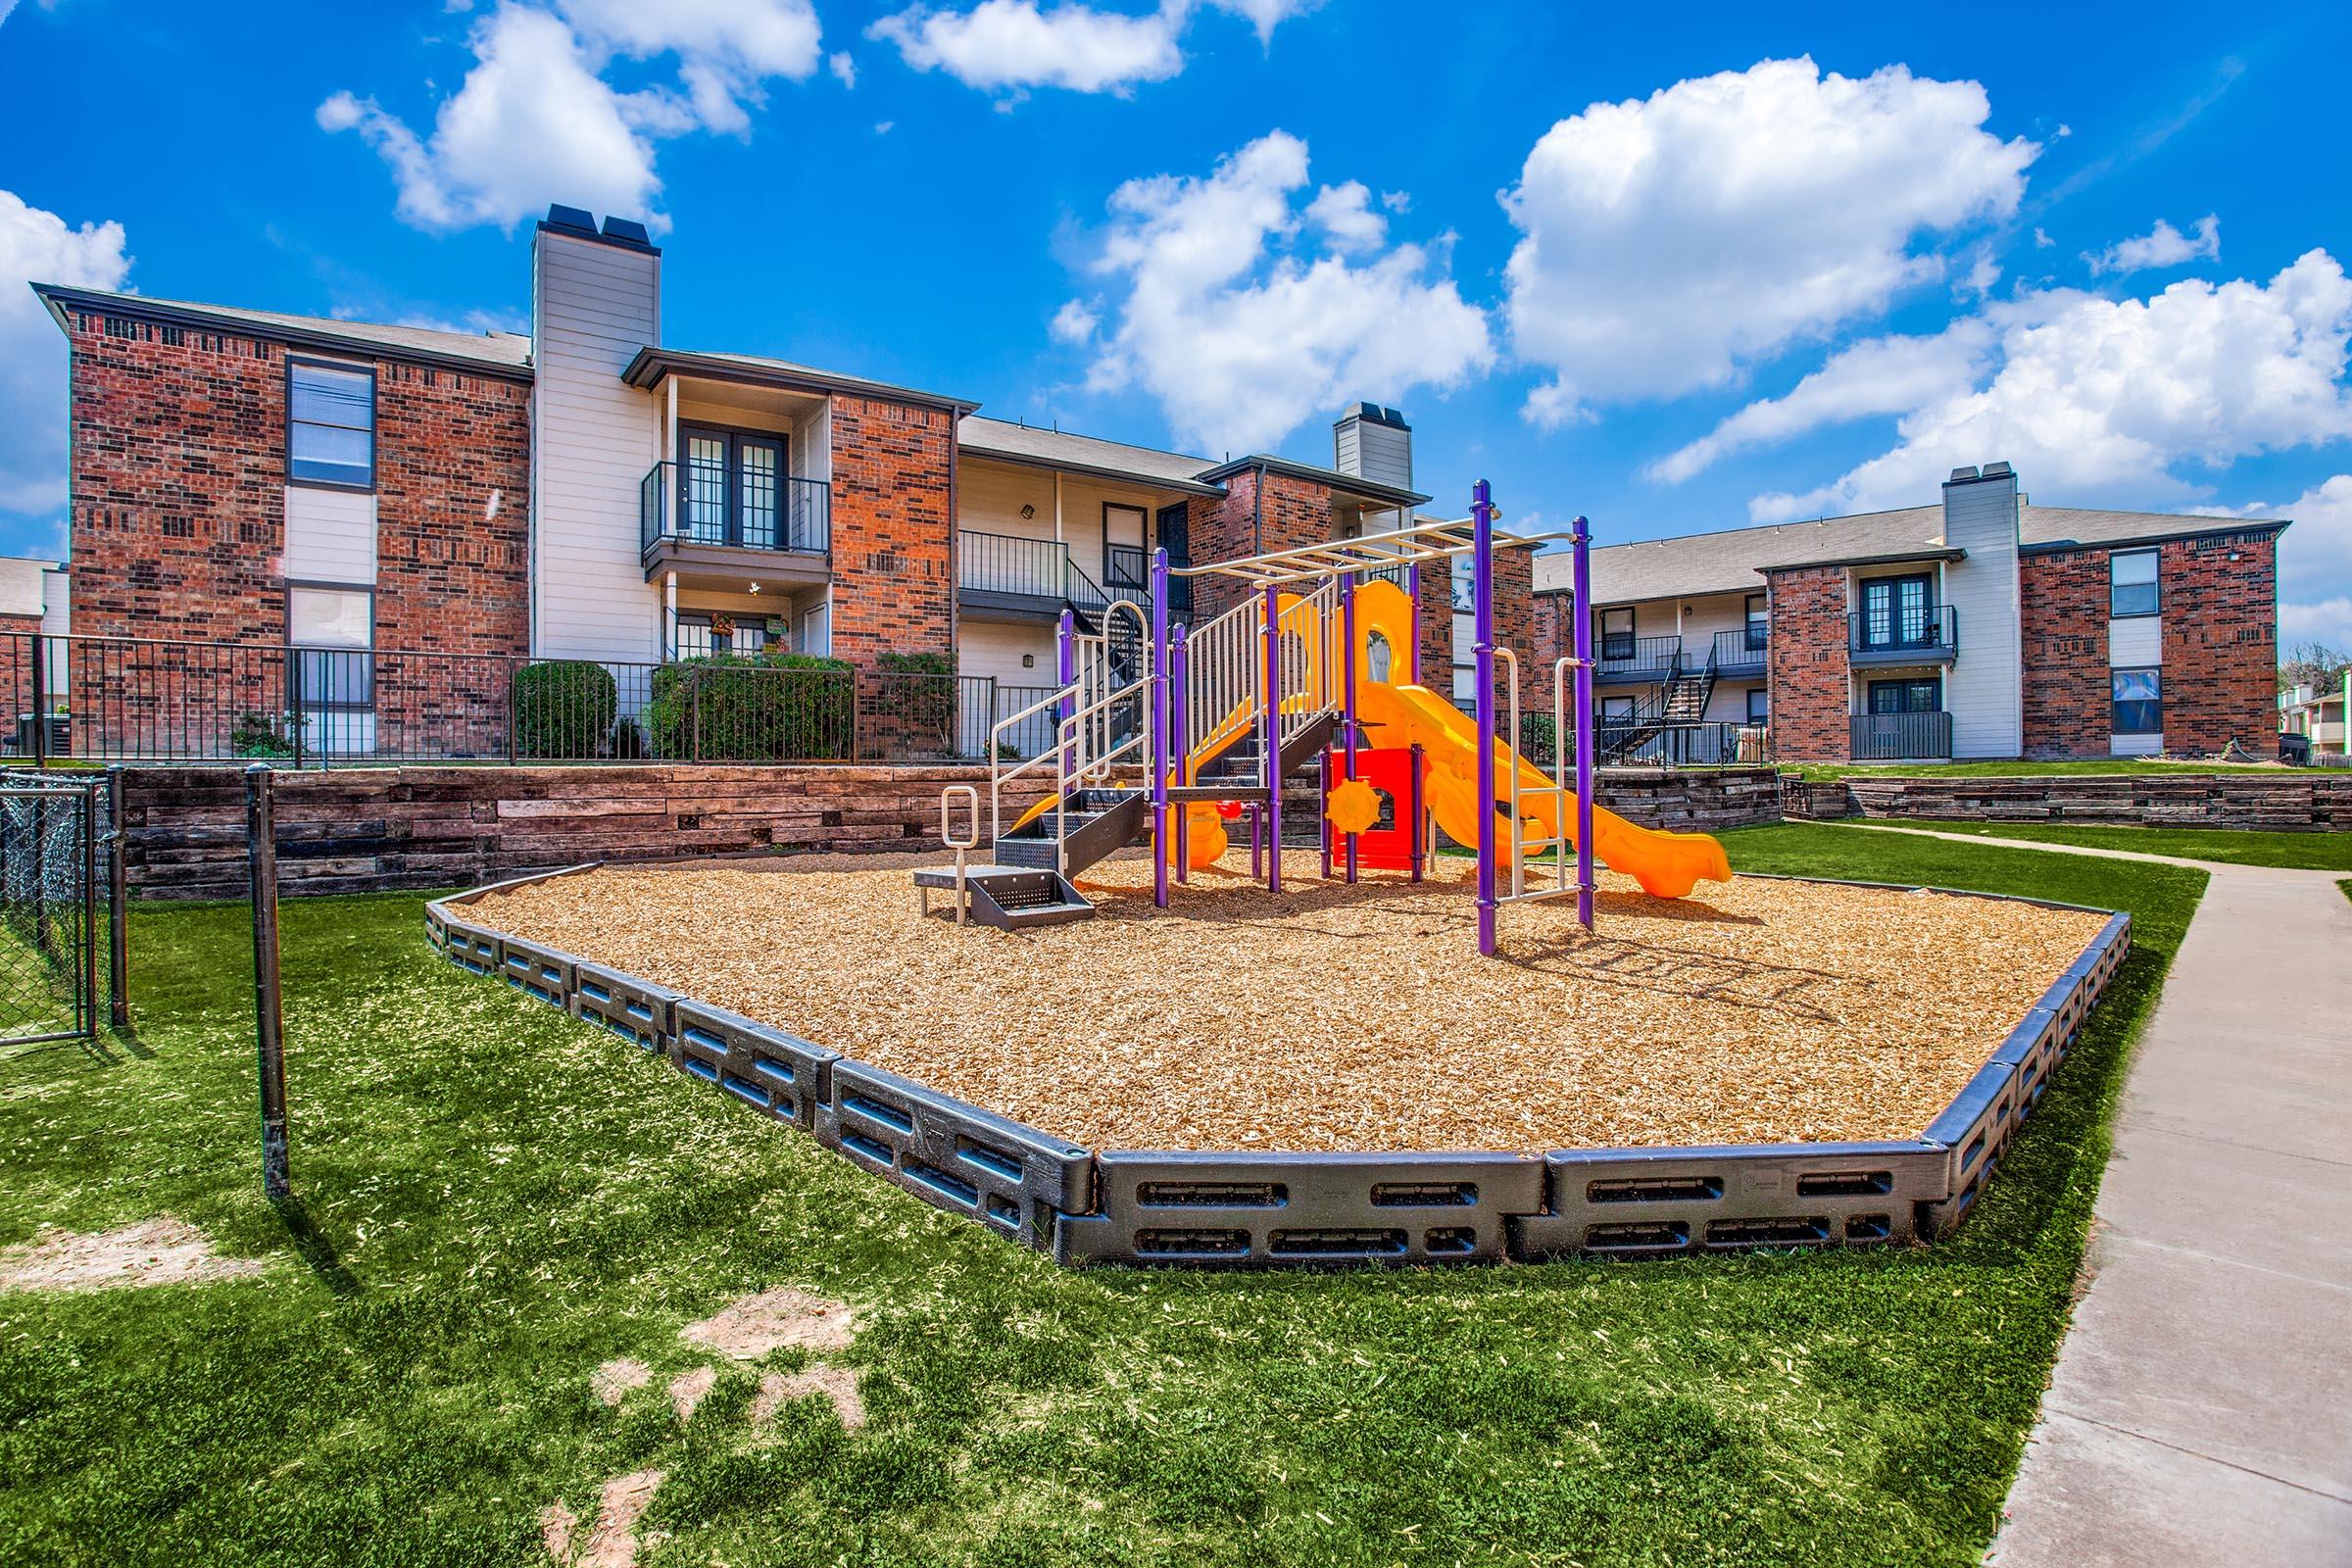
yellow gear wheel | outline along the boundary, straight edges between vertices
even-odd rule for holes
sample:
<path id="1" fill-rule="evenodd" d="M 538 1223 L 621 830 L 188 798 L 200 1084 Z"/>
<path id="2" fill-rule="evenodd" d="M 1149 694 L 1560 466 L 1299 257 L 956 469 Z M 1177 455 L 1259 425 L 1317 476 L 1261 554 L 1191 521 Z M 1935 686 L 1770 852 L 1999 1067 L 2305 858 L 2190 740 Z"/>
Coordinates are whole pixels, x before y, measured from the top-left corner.
<path id="1" fill-rule="evenodd" d="M 1348 834 L 1360 834 L 1372 830 L 1380 821 L 1381 809 L 1379 794 L 1370 784 L 1360 780 L 1344 780 L 1334 784 L 1326 798 L 1326 818 L 1336 831 Z"/>

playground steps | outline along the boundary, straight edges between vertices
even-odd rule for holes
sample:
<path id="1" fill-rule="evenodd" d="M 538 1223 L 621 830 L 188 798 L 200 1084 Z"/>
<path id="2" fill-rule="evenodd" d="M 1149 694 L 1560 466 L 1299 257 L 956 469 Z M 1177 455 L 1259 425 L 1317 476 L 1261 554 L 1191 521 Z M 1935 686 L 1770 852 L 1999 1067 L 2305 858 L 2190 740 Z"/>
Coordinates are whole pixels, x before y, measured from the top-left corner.
<path id="1" fill-rule="evenodd" d="M 1139 841 L 1148 827 L 1151 801 L 1142 790 L 1081 790 L 1063 812 L 1048 811 L 1015 832 L 998 840 L 992 852 L 1001 864 L 1056 870 L 1056 817 L 1060 828 L 1063 875 L 1074 876 L 1120 849 Z"/>
<path id="2" fill-rule="evenodd" d="M 1094 917 L 1096 908 L 1064 878 L 1051 869 L 997 864 L 967 867 L 965 880 L 970 919 L 999 929 L 1021 930 Z M 953 867 L 925 867 L 914 873 L 917 887 L 954 891 L 956 879 Z"/>

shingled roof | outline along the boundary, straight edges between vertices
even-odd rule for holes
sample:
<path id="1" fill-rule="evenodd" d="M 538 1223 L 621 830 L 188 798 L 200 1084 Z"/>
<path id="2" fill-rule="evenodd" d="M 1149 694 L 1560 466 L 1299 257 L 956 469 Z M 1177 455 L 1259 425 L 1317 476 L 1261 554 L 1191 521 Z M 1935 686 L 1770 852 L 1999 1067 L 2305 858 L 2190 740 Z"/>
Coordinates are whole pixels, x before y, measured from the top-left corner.
<path id="1" fill-rule="evenodd" d="M 1929 506 L 1596 547 L 1591 557 L 1593 603 L 1624 603 L 1729 592 L 1755 592 L 1764 587 L 1764 568 L 1956 558 L 1960 553 L 1943 542 L 1943 508 Z M 2070 543 L 2099 546 L 2286 526 L 2286 519 L 2236 519 L 2188 514 L 2027 505 L 2022 508 L 2021 546 L 2028 551 L 2059 548 Z M 1571 568 L 1567 552 L 1555 550 L 1537 557 L 1534 582 L 1537 592 L 1567 591 Z"/>
<path id="2" fill-rule="evenodd" d="M 372 354 L 436 364 L 462 364 L 512 375 L 530 375 L 533 340 L 526 334 L 500 331 L 466 332 L 432 327 L 367 322 L 183 301 L 56 284 L 34 283 L 32 289 L 61 320 L 68 312 L 80 311 L 246 332 L 328 351 Z"/>

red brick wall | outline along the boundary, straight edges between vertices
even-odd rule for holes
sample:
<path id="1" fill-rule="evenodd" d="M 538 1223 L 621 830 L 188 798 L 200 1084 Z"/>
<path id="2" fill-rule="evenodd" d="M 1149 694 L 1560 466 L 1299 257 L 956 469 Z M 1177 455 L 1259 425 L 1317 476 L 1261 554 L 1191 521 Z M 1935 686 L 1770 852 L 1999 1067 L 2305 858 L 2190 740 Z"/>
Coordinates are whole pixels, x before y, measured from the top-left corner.
<path id="1" fill-rule="evenodd" d="M 2110 685 L 2108 668 L 2109 568 L 2107 552 L 2090 550 L 2026 556 L 2021 559 L 2021 683 L 2025 756 L 2032 760 L 2109 756 L 2111 732 Z"/>
<path id="2" fill-rule="evenodd" d="M 1422 564 L 1419 574 L 1418 617 L 1420 684 L 1450 702 L 1452 695 L 1452 614 L 1450 603 L 1451 560 L 1442 559 Z"/>
<path id="3" fill-rule="evenodd" d="M 1774 571 L 1767 574 L 1771 626 L 1769 664 L 1771 728 L 1776 759 L 1788 761 L 1844 760 L 1850 749 L 1844 568 L 1834 566 Z"/>
<path id="4" fill-rule="evenodd" d="M 1245 468 L 1224 480 L 1228 493 L 1219 501 L 1194 501 L 1189 516 L 1193 562 L 1200 565 L 1330 540 L 1333 526 L 1329 487 L 1283 474 Z M 1196 619 L 1205 620 L 1231 607 L 1243 590 L 1233 579 L 1211 576 L 1197 580 L 1195 592 Z"/>
<path id="5" fill-rule="evenodd" d="M 523 382 L 406 365 L 384 364 L 377 367 L 377 528 L 376 639 L 378 648 L 518 655 L 528 652 L 530 387 Z"/>
<path id="6" fill-rule="evenodd" d="M 2231 742 L 2265 757 L 2276 747 L 2277 587 L 2275 538 L 2251 532 L 2171 542 L 2158 546 L 2162 640 L 2163 742 L 2173 754 L 2217 754 Z M 2026 556 L 2022 563 L 2023 698 L 2027 757 L 2037 760 L 2100 759 L 2111 754 L 2111 695 L 2108 636 L 2111 552 L 2101 548 Z"/>
<path id="7" fill-rule="evenodd" d="M 951 653 L 955 589 L 949 494 L 955 450 L 952 419 L 944 411 L 882 400 L 836 395 L 831 399 L 832 493 L 832 634 L 834 655 L 870 667 L 884 653 Z"/>
<path id="8" fill-rule="evenodd" d="M 2275 535 L 2235 534 L 2166 543 L 2160 547 L 2164 740 L 2168 752 L 2216 753 L 2232 741 L 2262 757 L 2277 756 L 2277 583 Z"/>
<path id="9" fill-rule="evenodd" d="M 1536 658 L 1548 669 L 1558 659 L 1573 655 L 1574 622 L 1569 611 L 1571 597 L 1564 593 L 1548 593 L 1533 596 L 1530 616 L 1532 631 L 1531 639 Z"/>
<path id="10" fill-rule="evenodd" d="M 18 714 L 33 711 L 31 635 L 41 631 L 42 616 L 29 614 L 0 614 L 0 701 L 9 705 L 0 711 L 0 739 L 15 734 Z"/>
<path id="11" fill-rule="evenodd" d="M 76 634 L 278 645 L 284 640 L 285 345 L 263 339 L 166 327 L 128 318 L 72 316 L 73 625 Z M 527 639 L 528 384 L 517 379 L 377 362 L 377 648 L 521 654 Z"/>
<path id="12" fill-rule="evenodd" d="M 232 641 L 283 641 L 283 599 L 279 568 L 283 548 L 284 363 L 281 349 L 257 339 L 186 331 L 176 346 L 152 322 L 76 314 L 68 318 L 71 347 L 73 624 L 76 634 Z"/>

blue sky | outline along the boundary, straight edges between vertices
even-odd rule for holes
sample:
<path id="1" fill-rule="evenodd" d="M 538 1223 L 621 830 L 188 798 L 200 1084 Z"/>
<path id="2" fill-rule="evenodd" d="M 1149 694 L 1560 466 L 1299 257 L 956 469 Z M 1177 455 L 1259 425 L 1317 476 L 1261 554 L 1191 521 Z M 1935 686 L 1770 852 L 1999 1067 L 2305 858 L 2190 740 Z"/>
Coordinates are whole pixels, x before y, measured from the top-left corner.
<path id="1" fill-rule="evenodd" d="M 1260 448 L 1327 463 L 1331 417 L 1356 396 L 1400 405 L 1416 426 L 1419 483 L 1450 510 L 1486 475 L 1517 521 L 1590 514 L 1603 542 L 1929 500 L 1949 466 L 2010 458 L 2036 502 L 2288 515 L 2282 635 L 2352 645 L 2351 116 L 2335 76 L 2352 41 L 2346 7 L 2140 7 L 2100 19 L 2046 5 L 1938 12 L 1686 6 L 1666 27 L 1633 8 L 1328 0 L 848 3 L 844 0 L 541 0 L 202 7 L 97 0 L 0 0 L 0 551 L 54 551 L 63 515 L 63 348 L 21 285 L 35 276 L 267 308 L 471 326 L 525 323 L 529 220 L 552 200 L 648 217 L 664 243 L 668 342 L 782 355 L 977 398 L 989 413 L 1217 455 Z"/>

